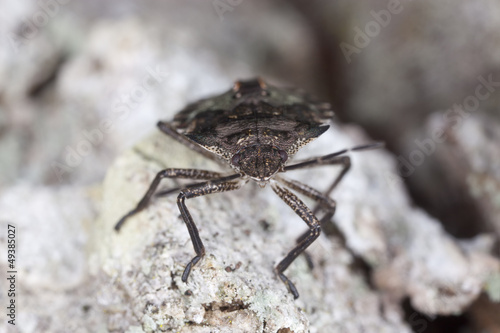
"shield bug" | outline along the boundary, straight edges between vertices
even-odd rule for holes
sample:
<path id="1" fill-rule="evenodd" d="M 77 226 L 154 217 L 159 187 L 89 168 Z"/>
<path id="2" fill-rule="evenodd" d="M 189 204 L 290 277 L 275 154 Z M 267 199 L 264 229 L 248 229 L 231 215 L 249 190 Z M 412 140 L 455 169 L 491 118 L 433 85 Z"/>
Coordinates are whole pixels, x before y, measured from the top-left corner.
<path id="1" fill-rule="evenodd" d="M 236 82 L 232 89 L 221 95 L 201 100 L 188 106 L 177 114 L 171 122 L 158 122 L 157 126 L 161 131 L 208 158 L 232 167 L 235 172 L 229 175 L 207 170 L 171 168 L 159 171 L 146 193 L 135 208 L 122 217 L 114 227 L 117 232 L 128 218 L 147 207 L 148 203 L 157 190 L 158 185 L 163 178 L 174 178 L 193 179 L 199 181 L 155 194 L 163 195 L 178 192 L 177 203 L 183 220 L 186 224 L 196 254 L 187 265 L 182 275 L 182 280 L 186 282 L 192 268 L 205 254 L 205 249 L 194 221 L 186 205 L 184 200 L 209 194 L 235 190 L 251 179 L 263 187 L 270 183 L 275 193 L 302 218 L 309 228 L 297 241 L 296 246 L 276 266 L 275 271 L 296 299 L 299 295 L 297 289 L 284 273 L 290 264 L 311 244 L 317 239 L 321 231 L 321 224 L 316 215 L 319 210 L 325 211 L 321 221 L 330 219 L 335 212 L 336 202 L 328 196 L 348 171 L 351 164 L 346 152 L 370 149 L 380 147 L 380 143 L 369 144 L 348 149 L 290 164 L 290 159 L 299 149 L 325 132 L 329 127 L 326 123 L 334 116 L 328 104 L 316 102 L 307 95 L 297 90 L 280 89 L 267 84 L 259 78 L 253 80 Z M 342 169 L 326 192 L 321 192 L 305 184 L 284 178 L 282 174 L 288 171 L 319 166 L 321 165 L 341 165 Z M 317 202 L 316 208 L 312 211 L 293 192 L 304 195 Z"/>

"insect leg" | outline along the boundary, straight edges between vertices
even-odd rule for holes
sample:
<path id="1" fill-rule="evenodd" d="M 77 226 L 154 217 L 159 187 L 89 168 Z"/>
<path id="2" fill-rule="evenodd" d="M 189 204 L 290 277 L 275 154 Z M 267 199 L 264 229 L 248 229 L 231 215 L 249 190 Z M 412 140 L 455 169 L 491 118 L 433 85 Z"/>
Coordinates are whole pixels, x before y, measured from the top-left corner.
<path id="1" fill-rule="evenodd" d="M 144 209 L 155 192 L 161 180 L 165 178 L 173 178 L 196 179 L 203 179 L 201 180 L 217 178 L 221 177 L 220 173 L 204 170 L 192 169 L 188 169 L 170 168 L 158 172 L 152 183 L 151 183 L 149 188 L 143 197 L 139 202 L 135 208 L 123 216 L 114 227 L 116 231 L 120 231 L 119 230 L 125 222 L 127 218 L 139 212 Z"/>
<path id="2" fill-rule="evenodd" d="M 294 260 L 311 244 L 319 237 L 321 231 L 321 227 L 320 223 L 311 210 L 296 196 L 288 190 L 277 185 L 273 184 L 272 188 L 285 203 L 293 209 L 295 213 L 301 217 L 305 221 L 309 228 L 307 236 L 302 239 L 275 268 L 278 275 L 288 288 L 293 295 L 295 299 L 299 297 L 298 291 L 294 285 L 283 273 Z"/>
<path id="3" fill-rule="evenodd" d="M 320 219 L 320 224 L 323 226 L 328 221 L 332 218 L 335 213 L 336 207 L 336 202 L 328 196 L 317 190 L 307 185 L 302 183 L 295 180 L 289 180 L 282 177 L 276 177 L 275 179 L 279 182 L 291 189 L 308 197 L 312 199 L 318 203 L 317 207 L 322 209 L 325 211 L 325 215 Z M 305 258 L 310 269 L 314 268 L 313 262 L 308 252 L 304 251 Z M 309 235 L 309 231 L 307 231 L 297 238 L 296 242 L 299 243 Z M 314 215 L 318 212 L 313 211 Z"/>
<path id="4" fill-rule="evenodd" d="M 325 211 L 325 215 L 321 219 L 320 221 L 325 221 L 330 219 L 334 215 L 336 207 L 336 202 L 327 195 L 305 184 L 295 180 L 291 180 L 276 176 L 275 179 L 282 184 L 289 188 L 310 198 L 317 202 L 320 208 L 321 208 Z"/>
<path id="5" fill-rule="evenodd" d="M 384 144 L 380 142 L 375 142 L 375 143 L 357 146 L 349 149 L 345 149 L 334 153 L 318 157 L 313 158 L 291 165 L 285 166 L 284 171 L 288 171 L 320 166 L 323 165 L 341 165 L 342 169 L 331 185 L 324 193 L 325 196 L 328 196 L 343 178 L 349 170 L 351 166 L 351 161 L 349 156 L 341 156 L 350 151 L 359 151 L 375 149 L 383 147 Z M 314 212 L 317 212 L 318 206 L 314 210 Z"/>
<path id="6" fill-rule="evenodd" d="M 341 165 L 342 169 L 330 186 L 324 193 L 319 192 L 304 184 L 294 181 L 286 181 L 285 185 L 317 201 L 318 203 L 313 210 L 314 215 L 318 212 L 320 208 L 326 209 L 326 213 L 321 219 L 321 224 L 324 225 L 326 221 L 332 218 L 335 212 L 335 202 L 329 196 L 350 169 L 351 165 L 350 157 L 342 155 L 350 151 L 359 151 L 375 149 L 383 147 L 384 143 L 380 142 L 376 142 L 371 144 L 357 146 L 349 149 L 345 149 L 328 155 L 312 158 L 285 167 L 284 172 L 288 171 L 320 166 L 327 165 Z M 345 244 L 345 237 L 335 224 L 329 224 L 328 234 L 337 236 Z M 306 232 L 297 239 L 297 243 L 299 243 L 308 236 L 309 232 Z M 310 268 L 314 268 L 311 258 L 305 253 L 307 262 Z M 328 210 L 328 204 L 324 204 L 331 200 L 333 204 Z M 349 250 L 354 257 L 357 258 L 356 254 Z M 319 200 L 314 198 L 318 198 L 318 192 L 321 197 Z"/>
<path id="7" fill-rule="evenodd" d="M 195 183 L 190 183 L 182 185 L 182 187 L 171 188 L 164 190 L 159 191 L 155 193 L 155 197 L 162 197 L 167 196 L 173 193 L 179 192 L 180 190 L 188 188 L 196 187 L 201 183 L 199 182 L 193 182 Z"/>
<path id="8" fill-rule="evenodd" d="M 225 164 L 215 154 L 211 153 L 196 143 L 192 141 L 185 136 L 177 132 L 175 128 L 167 122 L 160 121 L 156 124 L 161 131 L 182 144 L 208 158 L 220 164 Z"/>
<path id="9" fill-rule="evenodd" d="M 182 275 L 182 281 L 186 283 L 192 268 L 205 254 L 205 249 L 200 237 L 198 230 L 185 204 L 185 200 L 209 194 L 234 190 L 240 188 L 240 182 L 225 182 L 221 183 L 207 182 L 199 184 L 197 187 L 187 188 L 182 190 L 177 199 L 177 203 L 182 217 L 187 226 L 196 255 L 187 265 Z"/>
<path id="10" fill-rule="evenodd" d="M 341 165 L 342 169 L 328 189 L 324 193 L 325 196 L 328 196 L 339 183 L 343 178 L 349 170 L 351 166 L 351 160 L 349 156 L 335 156 L 327 155 L 313 159 L 303 162 L 285 167 L 285 172 L 287 171 L 319 166 L 324 165 Z M 315 214 L 319 209 L 319 205 L 314 208 Z"/>

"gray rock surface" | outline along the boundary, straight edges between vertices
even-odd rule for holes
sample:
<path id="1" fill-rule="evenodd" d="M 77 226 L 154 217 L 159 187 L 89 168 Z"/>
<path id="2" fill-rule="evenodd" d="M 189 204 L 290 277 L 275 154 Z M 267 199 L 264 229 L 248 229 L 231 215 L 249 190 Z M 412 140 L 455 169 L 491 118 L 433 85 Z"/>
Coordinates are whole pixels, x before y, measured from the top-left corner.
<path id="1" fill-rule="evenodd" d="M 16 249 L 14 267 L 16 274 L 15 290 L 16 314 L 15 327 L 3 320 L 0 324 L 0 332 L 20 332 L 24 333 L 37 332 L 101 332 L 105 328 L 103 314 L 97 309 L 94 295 L 96 286 L 88 274 L 87 244 L 90 230 L 94 224 L 99 193 L 95 188 L 64 187 L 57 190 L 24 184 L 5 189 L 0 196 L 0 226 L 4 231 L 12 224 L 15 228 Z M 7 239 L 7 231 L 0 238 L 1 253 L 6 259 Z M 6 260 L 1 260 L 0 268 L 3 273 L 11 269 Z M 9 290 L 7 280 L 2 278 L 0 282 L 1 291 Z M 2 292 L 0 299 L 3 306 L 11 298 Z"/>
<path id="2" fill-rule="evenodd" d="M 208 253 L 194 269 L 187 285 L 179 279 L 193 252 L 187 231 L 179 216 L 174 197 L 158 199 L 145 211 L 130 219 L 119 233 L 112 232 L 115 222 L 140 199 L 156 173 L 163 168 L 193 166 L 215 170 L 216 166 L 160 133 L 155 133 L 119 158 L 109 171 L 103 186 L 103 209 L 94 241 L 96 253 L 92 258 L 92 267 L 100 282 L 99 304 L 110 312 L 110 329 L 125 330 L 132 326 L 141 326 L 147 332 L 163 329 L 203 332 L 217 329 L 230 331 L 245 325 L 269 332 L 287 328 L 294 332 L 319 331 L 406 331 L 398 305 L 402 297 L 409 296 L 415 308 L 430 315 L 460 313 L 499 275 L 500 263 L 479 246 L 462 246 L 442 230 L 437 221 L 410 206 L 403 188 L 391 178 L 395 163 L 387 153 L 375 151 L 354 155 L 353 170 L 334 194 L 339 206 L 335 219 L 346 236 L 347 246 L 364 259 L 374 270 L 374 284 L 380 291 L 373 290 L 363 274 L 352 268 L 353 258 L 337 237 L 322 236 L 310 249 L 316 267 L 310 272 L 304 258 L 300 258 L 287 271 L 299 289 L 301 297 L 295 302 L 271 270 L 293 245 L 294 240 L 304 229 L 304 223 L 268 189 L 261 189 L 250 183 L 236 192 L 213 195 L 188 201 L 188 206 L 198 225 Z M 312 156 L 355 145 L 367 140 L 358 129 L 334 127 L 301 153 Z M 320 168 L 298 173 L 293 178 L 321 187 L 334 175 L 330 168 Z M 264 220 L 271 225 L 267 231 L 261 227 L 259 220 Z M 173 180 L 165 180 L 165 188 L 176 186 Z"/>
<path id="3" fill-rule="evenodd" d="M 173 197 L 156 200 L 149 208 L 129 221 L 118 235 L 111 229 L 120 216 L 134 206 L 157 171 L 168 166 L 219 168 L 153 130 L 157 119 L 169 119 L 189 101 L 228 89 L 234 80 L 262 74 L 268 81 L 292 83 L 312 92 L 328 90 L 312 68 L 331 76 L 321 65 L 313 30 L 301 14 L 287 3 L 242 2 L 220 15 L 212 3 L 140 1 L 93 1 L 61 3 L 49 16 L 41 1 L 24 0 L 0 3 L 0 87 L 0 227 L 12 224 L 18 229 L 18 325 L 11 327 L 0 321 L 0 332 L 124 332 L 167 331 L 176 328 L 183 332 L 244 331 L 342 332 L 346 331 L 407 332 L 416 317 L 424 327 L 437 314 L 459 314 L 470 310 L 478 321 L 488 322 L 487 313 L 496 313 L 490 302 L 500 298 L 498 260 L 490 256 L 492 234 L 482 234 L 469 241 L 458 241 L 443 231 L 438 221 L 412 206 L 398 173 L 396 160 L 384 150 L 353 154 L 353 169 L 332 196 L 339 202 L 335 221 L 345 236 L 345 242 L 327 230 L 309 250 L 316 267 L 311 272 L 302 256 L 286 271 L 302 295 L 294 302 L 272 269 L 294 244 L 294 239 L 306 226 L 269 188 L 262 189 L 250 183 L 237 191 L 187 201 L 207 247 L 207 255 L 194 269 L 187 285 L 180 281 L 180 274 L 194 253 Z M 421 101 L 435 101 L 425 114 L 463 100 L 475 90 L 477 74 L 495 73 L 497 42 L 465 43 L 467 53 L 456 52 L 464 39 L 457 24 L 445 31 L 432 48 L 423 40 L 438 33 L 447 15 L 446 5 L 413 2 L 408 17 L 434 17 L 434 24 L 424 26 L 420 39 L 409 41 L 402 28 L 413 21 L 398 17 L 361 55 L 347 76 L 332 75 L 339 84 L 356 88 L 350 104 L 360 111 L 359 119 L 375 119 L 383 110 L 394 116 L 403 110 L 421 110 Z M 492 232 L 498 230 L 496 175 L 496 137 L 480 129 L 494 126 L 498 90 L 481 105 L 492 118 L 472 117 L 456 134 L 456 140 L 438 148 L 465 153 L 465 159 L 440 159 L 442 165 L 461 163 L 466 187 L 481 208 Z M 334 125 L 332 129 L 300 154 L 299 159 L 371 141 L 356 127 Z M 454 8 L 460 13 L 458 23 L 476 24 L 478 30 L 470 29 L 465 39 L 496 36 L 496 13 L 462 1 Z M 289 175 L 322 189 L 337 170 L 320 168 Z M 460 53 L 474 66 L 444 72 L 431 54 L 440 54 L 444 62 Z M 372 2 L 358 2 L 339 3 L 333 12 L 350 20 L 346 13 L 367 12 Z M 419 76 L 426 98 L 415 92 L 406 67 L 414 62 L 423 74 Z M 406 323 L 399 302 L 406 297 L 428 318 L 414 312 Z M 407 43 L 397 48 L 392 59 L 380 48 L 392 49 L 394 28 Z M 50 18 L 34 30 L 25 29 L 45 12 Z M 388 133 L 396 137 L 400 116 L 395 116 Z M 0 256 L 7 247 L 5 233 L 0 234 Z M 352 31 L 343 27 L 339 32 L 347 39 Z M 360 268 L 357 256 L 369 265 L 369 269 Z M 442 55 L 440 47 L 443 40 L 449 41 Z M 334 19 L 324 10 L 329 22 L 346 22 Z M 0 261 L 0 270 L 7 271 L 6 261 Z M 6 280 L 1 279 L 0 290 L 6 290 Z M 494 1 L 481 0 L 496 9 Z M 1 304 L 8 299 L 0 292 Z M 165 181 L 167 188 L 177 182 Z"/>
<path id="4" fill-rule="evenodd" d="M 312 272 L 302 257 L 287 271 L 302 295 L 296 302 L 273 272 L 273 268 L 292 246 L 299 233 L 305 229 L 305 225 L 269 188 L 261 189 L 251 182 L 235 193 L 225 193 L 189 200 L 187 204 L 198 225 L 207 250 L 205 258 L 194 268 L 187 285 L 179 279 L 185 265 L 194 254 L 185 225 L 179 216 L 174 197 L 159 199 L 144 212 L 129 220 L 118 234 L 113 233 L 113 226 L 121 215 L 131 208 L 141 196 L 158 170 L 167 167 L 188 167 L 193 166 L 215 170 L 220 169 L 174 141 L 156 133 L 123 155 L 109 171 L 103 187 L 103 211 L 99 221 L 98 237 L 93 237 L 99 256 L 94 257 L 96 269 L 104 286 L 99 297 L 100 306 L 113 309 L 111 328 L 124 331 L 131 325 L 141 325 L 146 333 L 159 329 L 201 332 L 217 330 L 221 332 L 240 331 L 256 331 L 273 332 L 288 328 L 293 332 L 322 331 L 340 331 L 360 332 L 364 330 L 394 332 L 407 331 L 394 304 L 385 305 L 382 298 L 369 287 L 363 276 L 349 267 L 354 259 L 336 239 L 321 238 L 310 251 L 317 265 Z M 270 225 L 266 231 L 259 221 L 265 221 Z M 175 182 L 166 180 L 165 187 L 174 186 Z M 238 268 L 229 272 L 227 267 Z"/>
<path id="5" fill-rule="evenodd" d="M 442 166 L 451 171 L 448 176 L 452 182 L 462 185 L 467 191 L 473 201 L 477 205 L 483 220 L 489 230 L 497 235 L 497 239 L 500 239 L 500 156 L 498 148 L 500 144 L 500 125 L 489 116 L 483 113 L 472 114 L 464 112 L 464 117 L 452 123 L 448 122 L 441 112 L 429 116 L 426 129 L 429 134 L 438 130 L 443 130 L 449 138 L 444 142 L 434 142 L 435 150 L 433 154 Z"/>
<path id="6" fill-rule="evenodd" d="M 338 1 L 294 1 L 295 5 L 305 14 L 315 31 L 314 35 L 321 46 L 322 64 L 317 71 L 327 92 L 325 96 L 338 110 L 341 120 L 358 123 L 372 135 L 387 142 L 391 151 L 401 158 L 408 160 L 411 154 L 420 149 L 418 142 L 428 137 L 426 130 L 427 118 L 434 114 L 447 114 L 445 121 L 453 125 L 460 109 L 472 114 L 484 115 L 493 123 L 499 124 L 500 78 L 500 44 L 497 32 L 500 28 L 500 2 L 492 0 L 480 0 L 473 3 L 467 0 L 423 1 L 403 0 L 399 1 L 369 0 L 353 1 L 342 0 Z M 454 167 L 441 165 L 442 159 L 436 154 L 431 154 L 411 172 L 401 172 L 400 176 L 405 182 L 415 202 L 441 221 L 447 231 L 458 238 L 470 238 L 490 230 L 490 223 L 482 217 L 483 213 L 466 187 L 449 178 Z M 465 130 L 462 138 L 467 138 L 468 134 Z"/>

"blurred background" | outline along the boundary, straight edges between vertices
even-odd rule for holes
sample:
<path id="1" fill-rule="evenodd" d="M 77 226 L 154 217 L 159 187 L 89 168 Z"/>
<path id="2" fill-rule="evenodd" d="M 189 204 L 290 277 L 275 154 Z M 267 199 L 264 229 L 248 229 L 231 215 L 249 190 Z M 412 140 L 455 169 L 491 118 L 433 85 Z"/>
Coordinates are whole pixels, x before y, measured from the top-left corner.
<path id="1" fill-rule="evenodd" d="M 229 89 L 235 80 L 259 76 L 279 85 L 300 87 L 333 105 L 338 123 L 359 123 L 374 140 L 383 140 L 399 162 L 399 174 L 387 174 L 387 182 L 404 182 L 415 204 L 440 220 L 447 231 L 457 238 L 468 239 L 484 233 L 500 236 L 500 2 L 493 0 L 443 0 L 438 2 L 427 0 L 251 1 L 243 0 L 183 1 L 152 1 L 0 0 L 0 206 L 12 208 L 0 214 L 2 222 L 24 213 L 27 201 L 42 208 L 51 205 L 59 207 L 48 219 L 64 219 L 82 210 L 90 221 L 99 210 L 92 200 L 85 202 L 88 189 L 100 182 L 116 156 L 155 128 L 157 119 L 168 120 L 188 102 Z M 488 313 L 500 313 L 498 307 L 481 298 L 464 315 L 429 319 L 425 332 L 500 332 L 500 326 Z M 32 272 L 41 271 L 48 265 L 60 266 L 64 260 L 67 270 L 56 277 L 33 274 L 26 288 L 46 287 L 59 279 L 71 288 L 78 285 L 84 270 L 84 258 L 62 258 L 41 262 L 27 260 Z M 56 232 L 62 237 L 69 232 L 75 235 L 71 249 L 84 248 L 86 239 L 78 236 L 79 229 L 72 226 Z M 28 258 L 44 247 L 41 243 L 24 254 Z M 408 318 L 409 324 L 417 332 L 423 331 Z M 49 235 L 54 232 L 39 226 L 40 232 Z M 407 314 L 415 313 L 408 304 L 404 304 Z M 25 216 L 35 223 L 40 216 Z M 41 324 L 33 318 L 34 328 Z M 82 221 L 82 231 L 89 227 Z"/>

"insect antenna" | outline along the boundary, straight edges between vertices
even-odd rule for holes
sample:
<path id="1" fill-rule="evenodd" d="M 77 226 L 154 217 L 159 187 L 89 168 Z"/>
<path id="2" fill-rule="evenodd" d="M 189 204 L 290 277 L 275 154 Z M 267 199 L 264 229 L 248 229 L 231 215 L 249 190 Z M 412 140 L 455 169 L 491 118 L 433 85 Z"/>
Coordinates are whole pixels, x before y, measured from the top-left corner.
<path id="1" fill-rule="evenodd" d="M 385 143 L 383 142 L 374 142 L 374 143 L 357 146 L 351 148 L 347 151 L 361 151 L 368 150 L 377 149 L 385 147 Z"/>

